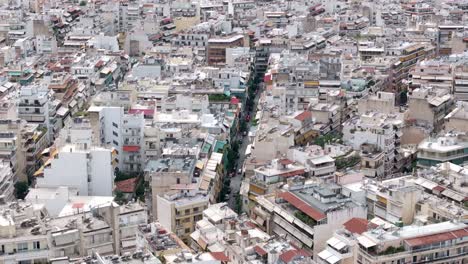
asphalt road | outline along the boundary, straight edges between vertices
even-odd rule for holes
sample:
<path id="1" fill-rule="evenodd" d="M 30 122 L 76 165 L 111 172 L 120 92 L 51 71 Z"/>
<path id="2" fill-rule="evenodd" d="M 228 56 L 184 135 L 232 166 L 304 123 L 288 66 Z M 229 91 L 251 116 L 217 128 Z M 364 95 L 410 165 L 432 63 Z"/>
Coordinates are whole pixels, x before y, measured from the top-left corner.
<path id="1" fill-rule="evenodd" d="M 242 143 L 239 148 L 239 157 L 237 161 L 236 171 L 235 176 L 231 177 L 230 187 L 231 193 L 230 191 L 229 197 L 228 204 L 231 209 L 236 210 L 236 196 L 239 195 L 240 188 L 242 181 L 242 175 L 238 173 L 239 168 L 242 168 L 245 158 L 245 152 L 248 145 L 250 144 L 248 136 L 243 137 L 241 132 L 237 140 L 242 140 Z M 257 111 L 257 106 L 260 95 L 262 90 L 263 84 L 264 83 L 260 83 L 254 102 L 253 109 L 252 111 L 243 115 L 243 119 L 248 113 L 250 116 L 252 121 L 255 116 Z M 251 130 L 250 129 L 250 121 L 247 125 L 247 131 Z"/>

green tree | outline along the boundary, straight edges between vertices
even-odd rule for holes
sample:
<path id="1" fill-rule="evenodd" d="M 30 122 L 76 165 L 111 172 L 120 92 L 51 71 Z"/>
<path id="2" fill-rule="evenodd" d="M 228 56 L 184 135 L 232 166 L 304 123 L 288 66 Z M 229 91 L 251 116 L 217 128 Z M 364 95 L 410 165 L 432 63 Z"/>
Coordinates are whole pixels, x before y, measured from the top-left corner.
<path id="1" fill-rule="evenodd" d="M 14 184 L 15 191 L 15 195 L 17 199 L 24 199 L 28 193 L 29 187 L 27 182 L 18 182 Z"/>
<path id="2" fill-rule="evenodd" d="M 119 204 L 122 205 L 124 202 L 125 204 L 125 199 L 124 194 L 120 191 L 118 189 L 115 193 L 114 201 Z"/>
<path id="3" fill-rule="evenodd" d="M 87 4 L 87 2 L 83 0 L 84 1 L 80 1 L 79 5 L 82 6 L 86 6 Z"/>
<path id="4" fill-rule="evenodd" d="M 135 192 L 136 197 L 137 197 L 142 201 L 144 202 L 145 200 L 145 195 L 144 197 L 145 191 L 145 184 L 143 180 L 140 180 Z"/>
<path id="5" fill-rule="evenodd" d="M 126 173 L 119 171 L 118 170 L 115 174 L 116 177 L 115 177 L 114 181 L 116 182 L 125 180 L 136 177 L 138 176 L 135 174 Z"/>
<path id="6" fill-rule="evenodd" d="M 407 90 L 405 90 L 401 92 L 400 95 L 400 105 L 406 105 L 408 100 Z"/>

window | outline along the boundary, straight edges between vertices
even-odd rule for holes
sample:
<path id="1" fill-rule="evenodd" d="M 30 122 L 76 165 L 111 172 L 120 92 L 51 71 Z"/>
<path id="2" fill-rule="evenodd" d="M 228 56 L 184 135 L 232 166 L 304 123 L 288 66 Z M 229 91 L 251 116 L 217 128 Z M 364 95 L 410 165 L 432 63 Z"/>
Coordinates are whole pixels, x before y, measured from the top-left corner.
<path id="1" fill-rule="evenodd" d="M 16 251 L 20 252 L 27 251 L 28 249 L 28 243 L 19 243 L 18 242 L 17 247 L 18 250 Z"/>
<path id="2" fill-rule="evenodd" d="M 185 215 L 191 214 L 190 213 L 190 209 L 186 209 L 185 211 Z"/>
<path id="3" fill-rule="evenodd" d="M 40 242 L 39 241 L 35 241 L 34 243 L 33 241 L 33 249 L 37 250 L 40 249 Z"/>
<path id="4" fill-rule="evenodd" d="M 176 181 L 177 184 L 180 184 L 180 178 L 177 178 Z"/>
<path id="5" fill-rule="evenodd" d="M 187 234 L 191 232 L 190 228 L 186 228 L 185 231 L 186 235 Z"/>
<path id="6" fill-rule="evenodd" d="M 118 133 L 114 131 L 113 130 L 113 135 L 117 137 L 118 137 Z"/>
<path id="7" fill-rule="evenodd" d="M 118 125 L 114 122 L 112 122 L 112 125 L 116 128 L 118 128 Z"/>
<path id="8" fill-rule="evenodd" d="M 113 144 L 116 146 L 118 146 L 119 145 L 117 141 L 113 140 Z"/>

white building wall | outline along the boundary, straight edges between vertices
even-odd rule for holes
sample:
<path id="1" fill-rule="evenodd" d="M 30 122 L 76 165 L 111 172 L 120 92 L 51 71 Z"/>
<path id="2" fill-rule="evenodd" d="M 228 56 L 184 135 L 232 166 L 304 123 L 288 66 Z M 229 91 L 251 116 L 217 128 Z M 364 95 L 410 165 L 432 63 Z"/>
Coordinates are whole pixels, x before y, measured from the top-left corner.
<path id="1" fill-rule="evenodd" d="M 37 186 L 40 187 L 51 188 L 63 186 L 80 190 L 78 195 L 85 196 L 89 195 L 87 181 L 87 164 L 86 153 L 82 152 L 60 152 L 57 158 L 52 160 L 50 168 L 44 168 L 44 177 L 37 179 Z"/>
<path id="2" fill-rule="evenodd" d="M 174 212 L 170 202 L 165 199 L 164 199 L 159 196 L 157 196 L 157 213 L 153 217 L 161 223 L 165 228 L 169 229 L 174 232 L 172 223 L 172 219 L 174 218 L 173 214 Z"/>
<path id="3" fill-rule="evenodd" d="M 314 229 L 314 246 L 313 250 L 314 255 L 313 259 L 317 259 L 317 254 L 326 248 L 327 243 L 325 242 L 333 235 L 335 230 L 342 228 L 343 223 L 344 223 L 355 217 L 367 219 L 367 208 L 363 206 L 359 206 L 351 208 L 342 210 L 334 211 L 327 213 L 327 224 L 315 226 Z"/>
<path id="4" fill-rule="evenodd" d="M 91 180 L 89 188 L 92 195 L 97 196 L 112 196 L 113 185 L 114 173 L 112 166 L 112 155 L 110 150 L 104 149 L 100 149 L 91 151 L 90 170 L 90 176 Z"/>

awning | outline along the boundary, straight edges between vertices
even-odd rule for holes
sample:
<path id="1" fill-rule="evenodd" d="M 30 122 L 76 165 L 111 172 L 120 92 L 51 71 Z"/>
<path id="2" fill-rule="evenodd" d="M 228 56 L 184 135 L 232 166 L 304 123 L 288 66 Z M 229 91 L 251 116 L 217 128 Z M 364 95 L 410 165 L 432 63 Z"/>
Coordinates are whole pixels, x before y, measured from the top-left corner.
<path id="1" fill-rule="evenodd" d="M 138 146 L 123 146 L 123 151 L 128 152 L 138 152 L 140 149 L 140 147 Z"/>
<path id="2" fill-rule="evenodd" d="M 327 250 L 324 250 L 318 254 L 319 257 L 328 263 L 332 264 L 336 263 L 342 259 L 341 256 L 334 255 L 334 254 Z"/>
<path id="3" fill-rule="evenodd" d="M 442 194 L 443 195 L 449 198 L 458 202 L 462 202 L 465 198 L 465 196 L 461 195 L 462 194 L 456 192 L 449 189 L 447 189 L 443 191 Z"/>
<path id="4" fill-rule="evenodd" d="M 371 240 L 368 238 L 364 236 L 361 236 L 357 237 L 357 239 L 362 246 L 366 248 L 370 248 L 371 247 L 376 246 L 376 243 Z"/>
<path id="5" fill-rule="evenodd" d="M 331 237 L 327 242 L 327 244 L 336 249 L 339 250 L 343 249 L 346 245 L 345 243 L 338 239 L 334 237 Z"/>
<path id="6" fill-rule="evenodd" d="M 200 237 L 197 241 L 198 245 L 204 250 L 206 249 L 207 245 L 207 243 L 201 238 Z"/>
<path id="7" fill-rule="evenodd" d="M 255 222 L 256 222 L 261 226 L 263 226 L 263 224 L 265 220 L 261 217 L 257 216 L 255 220 Z"/>
<path id="8" fill-rule="evenodd" d="M 197 160 L 195 167 L 201 170 L 202 170 L 204 166 L 204 162 L 200 160 L 198 162 Z"/>
<path id="9" fill-rule="evenodd" d="M 125 240 L 127 241 L 122 241 L 122 247 L 125 248 L 135 247 L 136 245 L 136 240 Z"/>

